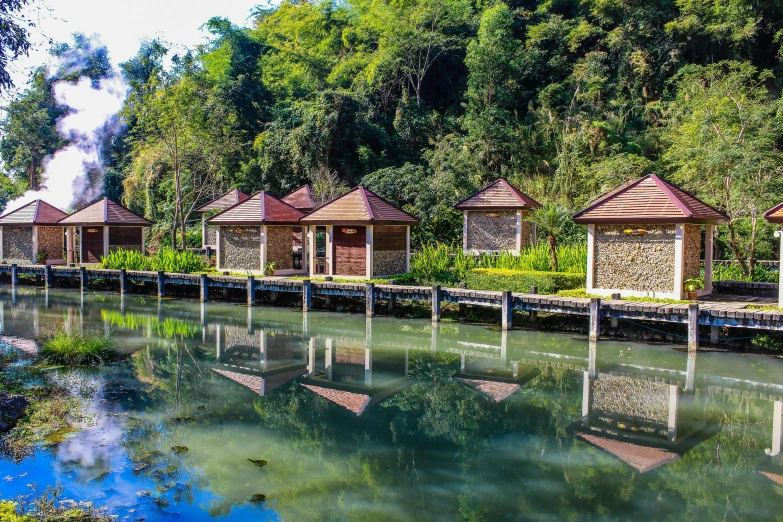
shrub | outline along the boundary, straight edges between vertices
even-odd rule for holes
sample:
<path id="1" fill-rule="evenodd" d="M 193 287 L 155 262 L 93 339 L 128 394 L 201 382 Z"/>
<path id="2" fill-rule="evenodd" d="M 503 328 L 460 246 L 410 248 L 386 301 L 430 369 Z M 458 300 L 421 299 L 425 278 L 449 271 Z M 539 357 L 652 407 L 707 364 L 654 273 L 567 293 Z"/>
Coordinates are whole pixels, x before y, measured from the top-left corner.
<path id="1" fill-rule="evenodd" d="M 175 251 L 168 249 L 159 251 L 156 255 L 146 256 L 136 251 L 119 248 L 101 259 L 101 268 L 135 270 L 149 270 L 171 272 L 198 272 L 208 269 L 208 264 L 204 258 L 189 251 Z"/>
<path id="2" fill-rule="evenodd" d="M 751 282 L 778 282 L 779 273 L 767 265 L 759 264 L 755 265 L 752 278 L 744 274 L 740 265 L 736 263 L 725 264 L 723 263 L 717 263 L 713 265 L 713 281 L 729 280 Z"/>
<path id="3" fill-rule="evenodd" d="M 108 255 L 101 258 L 101 268 L 108 269 L 144 270 L 148 270 L 149 262 L 147 257 L 138 251 L 119 248 L 109 253 Z"/>
<path id="4" fill-rule="evenodd" d="M 58 364 L 72 366 L 97 366 L 118 359 L 121 355 L 116 349 L 112 339 L 99 334 L 89 334 L 58 332 L 46 341 L 41 349 L 40 354 L 44 362 L 48 364 Z"/>
<path id="5" fill-rule="evenodd" d="M 530 286 L 536 285 L 540 294 L 553 294 L 560 290 L 575 289 L 585 286 L 585 275 L 577 273 L 526 271 L 486 268 L 476 268 L 468 272 L 466 276 L 467 285 L 470 289 L 499 291 L 510 290 L 516 292 L 528 292 Z"/>
<path id="6" fill-rule="evenodd" d="M 433 245 L 425 245 L 411 257 L 410 270 L 420 274 L 427 279 L 447 281 L 451 279 L 451 250 L 449 246 L 441 243 L 437 243 Z"/>
<path id="7" fill-rule="evenodd" d="M 783 344 L 780 337 L 772 336 L 765 334 L 757 334 L 751 341 L 752 346 L 757 349 L 775 352 L 780 351 Z"/>

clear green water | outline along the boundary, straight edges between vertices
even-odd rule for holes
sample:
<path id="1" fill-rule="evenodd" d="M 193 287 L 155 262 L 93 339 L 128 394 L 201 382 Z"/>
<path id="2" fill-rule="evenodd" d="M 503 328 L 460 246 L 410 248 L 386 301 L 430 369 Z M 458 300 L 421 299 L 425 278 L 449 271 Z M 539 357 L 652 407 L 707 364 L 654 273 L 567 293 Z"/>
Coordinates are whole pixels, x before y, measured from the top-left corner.
<path id="1" fill-rule="evenodd" d="M 0 323 L 4 334 L 38 338 L 59 327 L 112 333 L 123 350 L 134 353 L 129 362 L 105 368 L 91 376 L 101 389 L 89 409 L 96 414 L 95 424 L 19 463 L 0 461 L 0 495 L 6 498 L 29 492 L 29 484 L 63 484 L 66 496 L 107 506 L 123 520 L 450 520 L 751 520 L 783 518 L 783 470 L 774 437 L 776 401 L 783 397 L 783 361 L 767 357 L 705 352 L 692 357 L 677 347 L 614 342 L 590 343 L 568 335 L 522 331 L 502 332 L 477 325 L 443 324 L 434 330 L 428 321 L 310 312 L 233 305 L 119 296 L 0 288 Z M 266 503 L 248 502 L 257 492 L 266 495 Z M 260 468 L 247 459 L 265 459 L 268 464 Z M 187 452 L 173 452 L 172 446 L 187 446 Z"/>

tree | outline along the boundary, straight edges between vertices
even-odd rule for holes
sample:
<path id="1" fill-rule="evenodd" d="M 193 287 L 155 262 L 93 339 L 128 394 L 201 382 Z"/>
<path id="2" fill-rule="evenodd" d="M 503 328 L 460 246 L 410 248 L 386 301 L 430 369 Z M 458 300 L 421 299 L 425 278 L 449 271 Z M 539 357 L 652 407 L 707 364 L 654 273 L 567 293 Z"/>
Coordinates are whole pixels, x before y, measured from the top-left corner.
<path id="1" fill-rule="evenodd" d="M 29 4 L 31 0 L 0 0 L 0 91 L 9 89 L 14 86 L 8 67 L 9 62 L 28 52 L 31 46 L 29 28 L 34 27 L 34 23 L 20 12 Z"/>
<path id="2" fill-rule="evenodd" d="M 666 136 L 669 146 L 663 158 L 670 167 L 674 179 L 703 197 L 728 215 L 728 245 L 744 272 L 750 276 L 753 266 L 757 237 L 757 224 L 763 213 L 783 196 L 783 183 L 781 179 L 783 156 L 780 146 L 783 134 L 780 116 L 781 106 L 778 100 L 772 99 L 766 83 L 774 77 L 770 71 L 759 71 L 748 62 L 722 62 L 714 65 L 685 67 L 676 78 L 677 95 L 670 108 L 670 118 Z M 752 222 L 747 256 L 736 231 L 740 220 Z"/>
<path id="3" fill-rule="evenodd" d="M 570 213 L 566 207 L 559 205 L 546 205 L 532 212 L 532 220 L 536 224 L 538 232 L 542 232 L 546 236 L 550 252 L 551 265 L 553 271 L 558 271 L 557 248 L 557 237 L 564 232 L 570 221 Z"/>

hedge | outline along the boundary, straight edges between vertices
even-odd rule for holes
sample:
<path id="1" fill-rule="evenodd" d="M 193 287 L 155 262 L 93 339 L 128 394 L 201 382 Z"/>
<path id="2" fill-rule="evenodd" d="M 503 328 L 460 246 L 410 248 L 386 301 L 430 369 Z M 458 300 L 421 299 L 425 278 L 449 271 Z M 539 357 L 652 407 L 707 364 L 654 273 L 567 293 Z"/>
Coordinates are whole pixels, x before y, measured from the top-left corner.
<path id="1" fill-rule="evenodd" d="M 586 278 L 585 274 L 560 272 L 530 271 L 521 271 L 504 269 L 476 268 L 467 272 L 466 281 L 468 288 L 477 290 L 508 291 L 527 293 L 532 285 L 538 286 L 538 292 L 542 294 L 554 294 L 561 290 L 584 288 Z"/>

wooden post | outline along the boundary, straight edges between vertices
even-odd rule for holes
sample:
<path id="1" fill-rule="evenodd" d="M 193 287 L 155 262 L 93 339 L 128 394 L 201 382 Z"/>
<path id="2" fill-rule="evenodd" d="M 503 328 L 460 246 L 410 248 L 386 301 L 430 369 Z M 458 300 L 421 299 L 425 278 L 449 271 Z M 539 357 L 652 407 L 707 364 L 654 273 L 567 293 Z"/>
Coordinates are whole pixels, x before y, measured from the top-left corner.
<path id="1" fill-rule="evenodd" d="M 157 271 L 157 294 L 159 299 L 163 298 L 165 294 L 165 273 L 162 271 Z"/>
<path id="2" fill-rule="evenodd" d="M 502 330 L 506 331 L 512 328 L 513 317 L 512 314 L 512 291 L 503 291 L 501 297 L 501 324 Z"/>
<path id="3" fill-rule="evenodd" d="M 619 319 L 615 317 L 610 318 L 610 324 L 612 329 L 615 330 L 619 328 Z M 621 299 L 621 295 L 618 291 L 617 293 L 612 293 L 611 298 L 613 300 L 619 300 Z"/>
<path id="4" fill-rule="evenodd" d="M 697 350 L 699 345 L 699 304 L 688 304 L 688 350 Z"/>
<path id="5" fill-rule="evenodd" d="M 208 294 L 209 282 L 207 274 L 200 274 L 200 290 L 199 292 L 200 302 L 206 302 L 208 299 Z"/>
<path id="6" fill-rule="evenodd" d="M 44 269 L 45 273 L 45 287 L 50 289 L 53 285 L 53 274 L 51 265 L 45 265 Z"/>
<path id="7" fill-rule="evenodd" d="M 391 289 L 389 298 L 387 302 L 387 309 L 388 313 L 392 314 L 393 313 L 396 306 L 396 298 L 395 294 L 391 293 Z"/>
<path id="8" fill-rule="evenodd" d="M 126 269 L 122 268 L 124 269 L 120 269 L 119 278 L 120 293 L 123 295 L 127 293 L 127 289 L 128 283 Z"/>
<path id="9" fill-rule="evenodd" d="M 718 326 L 711 326 L 710 329 L 710 343 L 713 344 L 717 344 L 720 340 L 720 327 Z"/>
<path id="10" fill-rule="evenodd" d="M 589 306 L 589 341 L 597 341 L 600 336 L 600 314 L 601 298 L 591 298 Z"/>
<path id="11" fill-rule="evenodd" d="M 529 320 L 534 323 L 537 319 L 537 311 L 531 310 L 529 313 Z M 537 285 L 533 285 L 529 287 L 529 293 L 534 295 L 538 293 L 538 290 Z"/>
<path id="12" fill-rule="evenodd" d="M 302 301 L 303 311 L 306 312 L 310 310 L 312 305 L 312 285 L 311 280 L 307 279 L 302 281 Z"/>
<path id="13" fill-rule="evenodd" d="M 82 266 L 80 268 L 80 284 L 81 290 L 87 290 L 88 286 L 88 282 L 87 271 L 86 267 Z"/>
<path id="14" fill-rule="evenodd" d="M 254 276 L 250 275 L 247 280 L 247 306 L 255 306 L 255 291 L 256 289 Z"/>
<path id="15" fill-rule="evenodd" d="M 686 374 L 685 383 L 685 390 L 687 394 L 692 395 L 695 393 L 695 365 L 696 359 L 697 349 L 689 349 L 687 356 Z"/>
<path id="16" fill-rule="evenodd" d="M 432 323 L 439 323 L 441 319 L 441 285 L 433 285 L 431 292 L 432 319 Z"/>
<path id="17" fill-rule="evenodd" d="M 459 317 L 463 319 L 466 315 L 467 304 L 460 302 L 458 306 L 459 306 Z M 467 289 L 467 286 L 465 282 L 460 282 L 459 285 L 458 285 L 460 289 Z"/>
<path id="18" fill-rule="evenodd" d="M 18 265 L 16 264 L 12 264 L 11 267 L 11 280 L 12 286 L 17 286 L 18 284 Z"/>
<path id="19" fill-rule="evenodd" d="M 365 298 L 366 300 L 366 316 L 370 318 L 374 316 L 374 283 L 367 283 L 366 286 Z"/>

